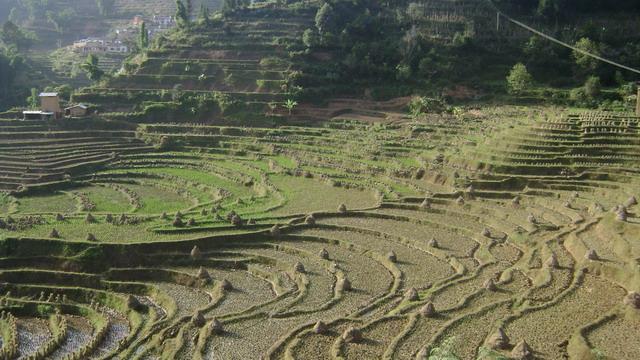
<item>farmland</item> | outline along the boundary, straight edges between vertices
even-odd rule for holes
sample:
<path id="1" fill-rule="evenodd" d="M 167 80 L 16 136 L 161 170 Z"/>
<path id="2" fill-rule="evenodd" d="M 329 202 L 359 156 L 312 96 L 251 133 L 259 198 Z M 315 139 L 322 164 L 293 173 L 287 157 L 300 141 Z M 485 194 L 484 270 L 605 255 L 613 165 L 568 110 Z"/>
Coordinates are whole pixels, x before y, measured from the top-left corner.
<path id="1" fill-rule="evenodd" d="M 461 359 L 501 355 L 517 357 L 516 345 L 524 341 L 539 358 L 580 357 L 602 354 L 616 358 L 637 358 L 637 349 L 626 336 L 640 325 L 640 317 L 628 293 L 638 290 L 636 205 L 637 117 L 591 112 L 567 113 L 553 108 L 488 108 L 459 117 L 447 115 L 378 124 L 336 119 L 318 127 L 240 128 L 205 125 L 140 125 L 135 135 L 123 131 L 109 136 L 110 152 L 98 169 L 84 166 L 91 160 L 60 160 L 55 149 L 71 147 L 84 158 L 108 138 L 50 128 L 53 135 L 44 140 L 29 131 L 40 124 L 11 120 L 2 121 L 2 134 L 30 155 L 19 160 L 10 146 L 2 152 L 3 186 L 10 190 L 18 180 L 20 189 L 2 197 L 2 301 L 5 314 L 0 326 L 19 356 L 105 358 L 116 355 L 134 358 L 252 358 L 260 354 L 268 358 L 426 358 L 431 351 L 450 351 Z M 502 346 L 493 343 L 499 330 L 509 339 Z M 173 145 L 165 151 L 151 145 L 160 141 Z M 28 181 L 11 174 L 28 170 Z"/>
<path id="2" fill-rule="evenodd" d="M 10 85 L 2 87 L 0 121 L 0 359 L 280 359 L 424 359 L 432 360 L 547 359 L 640 359 L 640 298 L 640 111 L 632 112 L 640 94 L 631 67 L 599 62 L 603 56 L 632 65 L 640 60 L 635 29 L 638 8 L 633 1 L 620 0 L 619 9 L 604 14 L 595 1 L 565 10 L 553 0 L 524 2 L 479 0 L 382 3 L 373 0 L 324 2 L 160 1 L 153 6 L 138 0 L 86 1 L 74 11 L 82 16 L 52 38 L 61 37 L 88 21 L 99 27 L 131 23 L 132 17 L 174 14 L 171 27 L 149 39 L 136 33 L 121 68 L 107 56 L 74 65 L 65 49 L 58 54 L 69 69 L 86 72 L 86 87 L 34 88 L 26 106 Z M 0 42 L 8 73 L 21 57 L 48 65 L 52 58 L 23 51 Z M 507 17 L 508 13 L 571 44 L 545 43 Z M 47 7 L 64 14 L 69 2 L 52 0 Z M 46 101 L 57 102 L 69 115 L 45 109 Z M 21 1 L 16 11 L 36 10 L 35 1 Z M 5 26 L 16 35 L 8 40 L 19 41 L 20 27 Z M 33 15 L 21 25 L 37 26 Z"/>

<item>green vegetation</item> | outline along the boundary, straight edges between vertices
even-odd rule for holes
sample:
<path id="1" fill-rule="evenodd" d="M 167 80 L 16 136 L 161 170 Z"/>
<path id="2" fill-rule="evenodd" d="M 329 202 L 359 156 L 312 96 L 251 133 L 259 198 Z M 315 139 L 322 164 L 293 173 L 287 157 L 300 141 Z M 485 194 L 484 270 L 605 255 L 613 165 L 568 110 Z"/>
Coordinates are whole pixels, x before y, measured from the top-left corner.
<path id="1" fill-rule="evenodd" d="M 0 76 L 13 84 L 3 86 L 3 105 L 39 109 L 41 91 L 59 91 L 62 105 L 83 103 L 80 117 L 21 119 L 20 108 L 0 113 L 0 338 L 0 358 L 50 359 L 437 359 L 640 359 L 640 277 L 639 260 L 640 116 L 633 113 L 637 89 L 628 73 L 585 55 L 584 51 L 632 65 L 637 58 L 636 3 L 622 0 L 616 10 L 603 1 L 543 0 L 482 0 L 379 3 L 374 0 L 283 2 L 160 0 L 151 5 L 137 0 L 78 2 L 71 12 L 68 1 L 25 0 L 14 3 L 3 40 Z M 92 85 L 80 88 L 40 78 L 42 42 L 28 43 L 32 31 L 46 43 L 64 38 L 91 21 L 99 30 L 132 22 L 129 44 L 135 51 L 122 56 L 56 50 L 51 59 L 59 74 L 85 73 Z M 508 20 L 508 15 L 577 46 L 577 52 L 538 37 Z M 175 16 L 176 26 L 160 33 L 150 26 L 149 9 Z"/>

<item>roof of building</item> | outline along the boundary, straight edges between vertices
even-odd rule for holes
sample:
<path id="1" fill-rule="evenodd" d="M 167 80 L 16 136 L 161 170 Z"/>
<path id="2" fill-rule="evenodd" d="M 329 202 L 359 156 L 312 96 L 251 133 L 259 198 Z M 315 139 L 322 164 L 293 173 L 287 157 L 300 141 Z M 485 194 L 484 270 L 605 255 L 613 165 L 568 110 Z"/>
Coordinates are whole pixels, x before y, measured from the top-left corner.
<path id="1" fill-rule="evenodd" d="M 76 104 L 71 106 L 70 106 L 66 108 L 65 109 L 65 110 L 74 108 L 78 108 L 78 107 L 86 110 L 87 108 L 88 110 L 88 106 L 84 104 Z"/>
<path id="2" fill-rule="evenodd" d="M 54 113 L 52 112 L 46 112 L 38 110 L 26 110 L 22 112 L 25 115 L 54 115 Z"/>
<path id="3" fill-rule="evenodd" d="M 43 92 L 39 94 L 39 97 L 57 97 L 58 95 L 58 93 L 56 92 Z"/>

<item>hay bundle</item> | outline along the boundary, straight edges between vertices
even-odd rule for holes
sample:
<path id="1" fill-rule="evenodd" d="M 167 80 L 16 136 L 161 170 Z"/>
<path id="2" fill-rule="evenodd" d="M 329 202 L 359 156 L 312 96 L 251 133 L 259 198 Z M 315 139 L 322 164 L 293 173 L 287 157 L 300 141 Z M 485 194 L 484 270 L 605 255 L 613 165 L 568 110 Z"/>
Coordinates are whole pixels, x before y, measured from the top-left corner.
<path id="1" fill-rule="evenodd" d="M 429 350 L 427 347 L 423 347 L 416 355 L 415 359 L 418 360 L 427 360 L 429 357 Z"/>
<path id="2" fill-rule="evenodd" d="M 623 302 L 624 304 L 636 309 L 640 309 L 640 293 L 636 292 L 631 292 L 624 298 Z"/>
<path id="3" fill-rule="evenodd" d="M 176 216 L 173 221 L 172 224 L 174 227 L 183 227 L 184 225 L 184 223 L 181 218 Z"/>
<path id="4" fill-rule="evenodd" d="M 196 277 L 203 280 L 209 280 L 211 279 L 210 275 L 207 270 L 203 267 L 200 267 L 197 272 Z"/>
<path id="5" fill-rule="evenodd" d="M 90 233 L 88 233 L 86 239 L 88 241 L 97 241 L 97 240 L 94 234 Z"/>
<path id="6" fill-rule="evenodd" d="M 305 273 L 305 269 L 304 265 L 300 262 L 296 262 L 293 268 L 294 272 L 299 273 Z"/>
<path id="7" fill-rule="evenodd" d="M 249 219 L 247 222 L 248 225 L 256 225 L 256 220 L 252 219 Z"/>
<path id="8" fill-rule="evenodd" d="M 423 306 L 419 311 L 422 316 L 425 317 L 432 317 L 437 314 L 436 313 L 435 306 L 430 302 L 429 302 Z"/>
<path id="9" fill-rule="evenodd" d="M 135 311 L 139 311 L 143 309 L 144 307 L 142 303 L 138 300 L 138 298 L 132 295 L 128 295 L 127 300 L 127 306 L 131 309 Z"/>
<path id="10" fill-rule="evenodd" d="M 226 291 L 230 291 L 233 290 L 233 286 L 230 281 L 226 280 L 228 279 L 223 279 L 220 284 L 220 288 L 221 288 Z"/>
<path id="11" fill-rule="evenodd" d="M 351 291 L 352 287 L 351 283 L 348 278 L 343 278 L 339 280 L 336 286 L 339 291 Z"/>
<path id="12" fill-rule="evenodd" d="M 309 214 L 305 219 L 305 223 L 310 226 L 314 226 L 316 224 L 316 220 L 313 214 Z"/>
<path id="13" fill-rule="evenodd" d="M 92 214 L 91 213 L 87 213 L 84 220 L 85 220 L 85 222 L 89 224 L 92 223 L 96 222 L 96 220 Z"/>
<path id="14" fill-rule="evenodd" d="M 231 221 L 232 225 L 238 227 L 242 226 L 243 222 L 240 216 L 236 214 L 232 216 Z"/>
<path id="15" fill-rule="evenodd" d="M 434 238 L 432 238 L 428 243 L 428 245 L 432 248 L 437 248 L 435 249 L 439 248 L 439 244 L 437 240 Z"/>
<path id="16" fill-rule="evenodd" d="M 214 334 L 219 335 L 224 333 L 224 328 L 222 324 L 217 318 L 213 318 L 210 325 L 211 332 Z"/>
<path id="17" fill-rule="evenodd" d="M 58 229 L 53 228 L 49 234 L 49 237 L 52 238 L 60 238 L 60 235 L 58 231 L 56 230 Z"/>
<path id="18" fill-rule="evenodd" d="M 347 343 L 353 343 L 362 341 L 362 333 L 360 329 L 353 327 L 349 327 L 342 335 L 342 340 Z"/>
<path id="19" fill-rule="evenodd" d="M 425 210 L 427 210 L 431 208 L 431 202 L 429 198 L 425 198 L 420 205 L 420 209 Z"/>
<path id="20" fill-rule="evenodd" d="M 201 327 L 205 325 L 206 321 L 206 320 L 203 315 L 200 311 L 197 311 L 193 316 L 191 320 L 193 324 L 197 327 Z"/>
<path id="21" fill-rule="evenodd" d="M 631 196 L 624 204 L 626 207 L 630 207 L 638 204 L 637 199 L 636 200 L 635 196 Z"/>
<path id="22" fill-rule="evenodd" d="M 393 263 L 397 262 L 397 257 L 394 251 L 389 251 L 386 256 L 389 261 Z"/>
<path id="23" fill-rule="evenodd" d="M 509 339 L 502 328 L 499 328 L 498 330 L 487 339 L 487 344 L 490 348 L 495 349 L 501 349 L 503 350 L 508 348 L 510 340 Z"/>
<path id="24" fill-rule="evenodd" d="M 532 350 L 527 343 L 523 340 L 518 343 L 512 350 L 510 356 L 511 354 L 511 358 L 518 360 L 528 360 L 533 358 L 533 352 Z"/>
<path id="25" fill-rule="evenodd" d="M 108 223 L 113 223 L 114 219 L 112 214 L 107 214 L 105 217 L 105 221 Z"/>
<path id="26" fill-rule="evenodd" d="M 182 219 L 183 216 L 181 212 L 179 210 L 177 213 L 176 211 L 175 218 L 177 218 Z"/>
<path id="27" fill-rule="evenodd" d="M 559 262 L 557 258 L 556 254 L 552 253 L 545 263 L 546 266 L 550 268 L 555 268 L 553 269 L 559 268 Z"/>
<path id="28" fill-rule="evenodd" d="M 619 221 L 626 222 L 628 217 L 628 213 L 627 213 L 626 209 L 623 208 L 617 212 L 616 215 L 616 219 Z"/>
<path id="29" fill-rule="evenodd" d="M 563 206 L 566 208 L 571 209 L 572 207 L 572 205 L 570 201 L 566 201 Z"/>
<path id="30" fill-rule="evenodd" d="M 187 226 L 195 226 L 196 224 L 196 222 L 194 218 L 190 218 L 187 223 Z"/>
<path id="31" fill-rule="evenodd" d="M 589 249 L 585 255 L 585 259 L 594 261 L 599 260 L 599 256 L 598 255 L 594 249 Z"/>
<path id="32" fill-rule="evenodd" d="M 316 334 L 325 334 L 328 330 L 328 326 L 322 321 L 317 321 L 313 328 L 313 332 Z"/>
<path id="33" fill-rule="evenodd" d="M 514 197 L 511 201 L 512 205 L 516 206 L 520 205 L 520 198 L 521 197 L 518 196 Z"/>
<path id="34" fill-rule="evenodd" d="M 279 226 L 276 224 L 275 224 L 271 227 L 270 231 L 270 235 L 274 237 L 276 237 L 280 236 L 281 232 Z"/>
<path id="35" fill-rule="evenodd" d="M 529 214 L 527 218 L 527 221 L 532 224 L 537 224 L 537 220 L 533 214 Z"/>
<path id="36" fill-rule="evenodd" d="M 319 257 L 325 260 L 328 260 L 329 258 L 329 252 L 324 248 L 322 249 L 321 249 L 319 253 Z"/>
<path id="37" fill-rule="evenodd" d="M 404 299 L 408 301 L 418 301 L 419 299 L 419 295 L 416 289 L 412 287 L 407 290 L 404 295 Z"/>
<path id="38" fill-rule="evenodd" d="M 456 199 L 456 204 L 460 205 L 461 206 L 465 204 L 465 201 L 463 197 L 461 196 Z"/>
<path id="39" fill-rule="evenodd" d="M 338 212 L 342 214 L 343 214 L 347 212 L 347 208 L 345 204 L 340 204 L 338 208 Z"/>
<path id="40" fill-rule="evenodd" d="M 199 259 L 202 257 L 202 253 L 200 249 L 197 245 L 196 246 L 195 244 L 190 253 L 191 258 L 195 259 Z"/>
<path id="41" fill-rule="evenodd" d="M 65 217 L 61 214 L 60 213 L 56 214 L 56 218 L 55 216 L 56 221 L 64 221 L 65 219 Z"/>
<path id="42" fill-rule="evenodd" d="M 168 216 L 166 212 L 162 212 L 161 216 L 160 217 L 161 220 L 167 220 L 168 218 Z"/>
<path id="43" fill-rule="evenodd" d="M 491 231 L 487 228 L 485 227 L 482 231 L 481 235 L 484 237 L 490 238 L 491 236 Z"/>
<path id="44" fill-rule="evenodd" d="M 490 278 L 484 282 L 483 287 L 487 290 L 491 291 L 495 291 L 498 289 L 496 285 L 494 280 L 491 278 Z"/>

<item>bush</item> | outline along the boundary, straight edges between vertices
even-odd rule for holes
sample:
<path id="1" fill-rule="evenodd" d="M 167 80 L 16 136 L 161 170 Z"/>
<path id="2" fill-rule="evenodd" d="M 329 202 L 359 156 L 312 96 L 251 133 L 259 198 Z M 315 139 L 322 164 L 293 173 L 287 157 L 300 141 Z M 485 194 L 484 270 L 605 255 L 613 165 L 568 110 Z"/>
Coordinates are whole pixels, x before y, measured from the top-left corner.
<path id="1" fill-rule="evenodd" d="M 524 92 L 529 89 L 533 81 L 532 77 L 529 73 L 525 65 L 521 63 L 517 63 L 519 64 L 514 65 L 512 69 L 507 77 L 507 89 L 510 94 L 518 95 Z"/>

